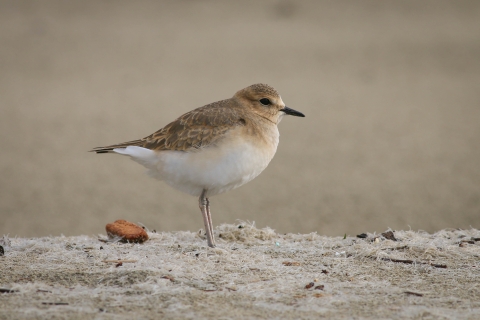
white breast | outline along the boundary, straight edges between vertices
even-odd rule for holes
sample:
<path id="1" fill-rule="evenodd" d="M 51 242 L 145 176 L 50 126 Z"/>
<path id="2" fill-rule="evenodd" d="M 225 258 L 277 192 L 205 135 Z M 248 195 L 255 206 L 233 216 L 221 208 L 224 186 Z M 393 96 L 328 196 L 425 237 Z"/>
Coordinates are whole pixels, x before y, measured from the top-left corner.
<path id="1" fill-rule="evenodd" d="M 148 168 L 148 174 L 153 177 L 164 181 L 173 187 L 194 196 L 199 196 L 204 189 L 208 190 L 207 196 L 212 196 L 238 187 L 248 182 L 260 174 L 267 166 L 275 154 L 279 137 L 278 130 L 275 125 L 271 132 L 269 143 L 260 143 L 251 139 L 245 139 L 239 134 L 233 134 L 218 144 L 190 152 L 178 151 L 154 151 L 140 147 L 132 146 L 125 148 L 113 149 L 117 153 L 130 156 L 134 160 Z"/>

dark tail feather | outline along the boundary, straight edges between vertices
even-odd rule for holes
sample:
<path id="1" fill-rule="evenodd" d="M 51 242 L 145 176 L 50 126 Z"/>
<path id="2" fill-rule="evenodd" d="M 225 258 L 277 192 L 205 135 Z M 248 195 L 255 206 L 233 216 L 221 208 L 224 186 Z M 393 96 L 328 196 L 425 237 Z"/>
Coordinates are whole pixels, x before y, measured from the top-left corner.
<path id="1" fill-rule="evenodd" d="M 88 152 L 96 152 L 97 154 L 104 153 L 109 153 L 113 152 L 113 149 L 118 148 L 124 148 L 130 146 L 142 146 L 144 142 L 143 140 L 133 140 L 135 141 L 131 141 L 118 144 L 114 145 L 107 146 L 103 147 L 98 147 L 94 148 Z"/>

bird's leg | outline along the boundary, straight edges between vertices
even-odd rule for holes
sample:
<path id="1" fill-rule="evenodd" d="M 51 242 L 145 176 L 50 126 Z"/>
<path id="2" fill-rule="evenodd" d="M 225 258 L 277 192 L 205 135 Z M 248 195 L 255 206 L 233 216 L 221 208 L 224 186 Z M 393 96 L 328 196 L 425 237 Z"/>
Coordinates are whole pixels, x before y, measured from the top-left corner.
<path id="1" fill-rule="evenodd" d="M 208 198 L 206 198 L 206 208 L 208 220 L 209 225 L 211 234 L 212 234 L 212 241 L 214 247 L 215 245 L 215 241 L 213 229 L 213 225 L 211 216 L 210 207 L 210 202 Z"/>
<path id="2" fill-rule="evenodd" d="M 199 206 L 202 213 L 206 233 L 207 237 L 207 243 L 209 247 L 215 247 L 212 229 L 211 228 L 210 226 L 211 222 L 211 218 L 209 221 L 209 215 L 207 210 L 208 206 L 208 201 L 206 197 L 206 192 L 208 191 L 204 189 L 201 194 L 199 198 Z"/>

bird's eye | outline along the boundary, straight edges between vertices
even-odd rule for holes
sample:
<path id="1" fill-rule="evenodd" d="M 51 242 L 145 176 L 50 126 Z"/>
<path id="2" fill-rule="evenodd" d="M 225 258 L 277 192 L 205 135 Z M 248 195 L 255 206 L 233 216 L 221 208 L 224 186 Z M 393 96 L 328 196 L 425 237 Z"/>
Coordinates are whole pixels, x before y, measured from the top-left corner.
<path id="1" fill-rule="evenodd" d="M 271 104 L 270 100 L 266 98 L 261 98 L 263 99 L 260 99 L 261 104 L 265 105 L 269 105 Z"/>

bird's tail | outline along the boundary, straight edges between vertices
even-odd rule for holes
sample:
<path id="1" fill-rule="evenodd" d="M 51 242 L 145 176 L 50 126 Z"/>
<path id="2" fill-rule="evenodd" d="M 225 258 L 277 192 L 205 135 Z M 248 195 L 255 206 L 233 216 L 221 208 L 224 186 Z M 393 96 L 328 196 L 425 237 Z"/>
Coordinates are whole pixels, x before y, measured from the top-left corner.
<path id="1" fill-rule="evenodd" d="M 135 140 L 127 142 L 117 144 L 103 147 L 98 147 L 94 148 L 88 152 L 96 152 L 97 154 L 102 153 L 110 153 L 114 152 L 113 149 L 120 148 L 125 148 L 129 146 L 143 146 L 144 141 L 140 139 L 141 140 Z"/>

